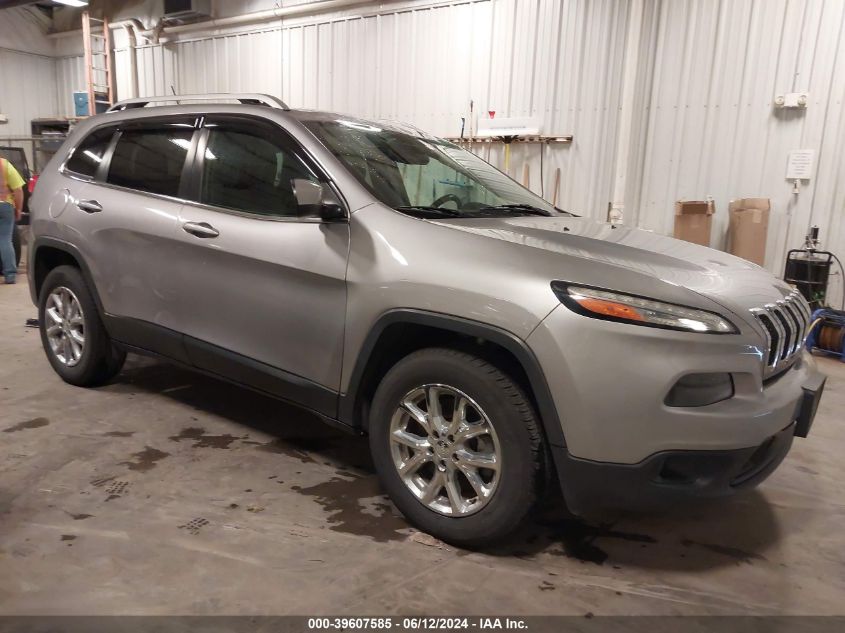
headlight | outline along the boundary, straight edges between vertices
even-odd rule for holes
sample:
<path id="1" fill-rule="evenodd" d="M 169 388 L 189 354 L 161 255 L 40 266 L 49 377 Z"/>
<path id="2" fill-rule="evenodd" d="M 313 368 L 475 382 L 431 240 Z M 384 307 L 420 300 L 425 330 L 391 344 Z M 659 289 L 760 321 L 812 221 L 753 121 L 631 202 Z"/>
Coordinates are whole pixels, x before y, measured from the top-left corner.
<path id="1" fill-rule="evenodd" d="M 552 288 L 556 295 L 568 308 L 582 315 L 601 319 L 654 327 L 696 332 L 720 334 L 737 333 L 738 329 L 728 320 L 715 313 L 697 309 L 615 292 L 553 282 Z"/>

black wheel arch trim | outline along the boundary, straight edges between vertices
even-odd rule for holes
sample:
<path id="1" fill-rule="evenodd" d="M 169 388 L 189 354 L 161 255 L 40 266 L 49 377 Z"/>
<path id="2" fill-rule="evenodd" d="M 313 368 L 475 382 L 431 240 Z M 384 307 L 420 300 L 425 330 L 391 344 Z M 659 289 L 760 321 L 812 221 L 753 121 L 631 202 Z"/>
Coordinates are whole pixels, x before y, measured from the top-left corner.
<path id="1" fill-rule="evenodd" d="M 349 425 L 358 425 L 355 418 L 363 397 L 362 382 L 380 337 L 389 326 L 399 324 L 423 325 L 476 338 L 481 338 L 500 346 L 512 354 L 521 365 L 531 386 L 547 441 L 553 446 L 566 447 L 564 434 L 551 392 L 539 362 L 525 341 L 512 333 L 498 327 L 464 318 L 425 310 L 401 308 L 391 310 L 381 315 L 371 328 L 358 354 L 347 391 L 339 396 L 338 419 Z M 366 431 L 366 420 L 360 424 Z"/>
<path id="2" fill-rule="evenodd" d="M 28 274 L 32 283 L 30 283 L 30 293 L 33 304 L 38 305 L 38 292 L 40 288 L 36 289 L 34 281 L 38 251 L 45 246 L 62 251 L 74 258 L 78 264 L 84 279 L 93 298 L 101 317 L 105 314 L 96 285 L 87 262 L 77 247 L 60 239 L 48 236 L 40 236 L 34 241 L 28 262 Z"/>

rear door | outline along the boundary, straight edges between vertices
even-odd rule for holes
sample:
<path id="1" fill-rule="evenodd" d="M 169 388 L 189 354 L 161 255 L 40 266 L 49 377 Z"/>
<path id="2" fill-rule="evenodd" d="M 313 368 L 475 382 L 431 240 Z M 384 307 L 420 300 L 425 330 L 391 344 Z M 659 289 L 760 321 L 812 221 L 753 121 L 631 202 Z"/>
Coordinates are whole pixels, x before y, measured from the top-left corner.
<path id="1" fill-rule="evenodd" d="M 196 131 L 194 116 L 186 118 L 150 119 L 119 125 L 104 156 L 96 160 L 100 163 L 94 179 L 75 191 L 75 214 L 81 217 L 78 226 L 86 235 L 86 259 L 96 263 L 96 283 L 108 320 L 109 331 L 118 340 L 169 354 L 183 361 L 184 355 L 178 336 L 156 336 L 176 327 L 176 304 L 180 295 L 173 282 L 172 268 L 179 263 L 180 246 L 178 222 L 186 160 Z M 69 167 L 73 165 L 75 153 L 68 162 Z"/>
<path id="2" fill-rule="evenodd" d="M 183 292 L 177 328 L 187 335 L 186 342 L 192 362 L 202 368 L 240 380 L 334 416 L 340 376 L 346 300 L 345 280 L 350 230 L 347 222 L 327 223 L 316 217 L 299 216 L 291 180 L 298 178 L 327 183 L 326 175 L 293 138 L 274 123 L 255 118 L 220 116 L 205 119 L 196 153 L 192 199 L 181 208 L 179 234 L 183 247 L 179 267 L 172 272 Z"/>

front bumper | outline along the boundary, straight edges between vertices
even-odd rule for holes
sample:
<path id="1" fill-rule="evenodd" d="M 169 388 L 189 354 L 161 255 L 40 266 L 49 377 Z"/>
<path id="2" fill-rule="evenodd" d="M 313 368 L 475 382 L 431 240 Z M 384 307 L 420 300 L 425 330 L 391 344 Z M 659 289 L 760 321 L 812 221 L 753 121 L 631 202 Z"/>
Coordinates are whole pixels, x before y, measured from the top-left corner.
<path id="1" fill-rule="evenodd" d="M 657 509 L 699 498 L 727 496 L 744 489 L 753 488 L 769 476 L 786 456 L 793 442 L 795 427 L 793 423 L 755 447 L 733 450 L 711 451 L 667 451 L 655 454 L 638 464 L 615 464 L 595 462 L 572 457 L 565 448 L 557 447 L 553 448 L 565 499 L 569 510 L 576 514 L 597 510 L 618 509 Z"/>
<path id="2" fill-rule="evenodd" d="M 751 335 L 709 335 L 657 329 L 581 317 L 560 305 L 532 332 L 527 341 L 539 361 L 554 400 L 569 453 L 578 459 L 619 464 L 638 464 L 655 454 L 667 451 L 732 450 L 756 447 L 795 421 L 803 396 L 803 387 L 820 376 L 809 353 L 800 354 L 793 365 L 776 378 L 764 381 L 761 342 Z M 667 395 L 678 380 L 688 373 L 731 373 L 735 396 L 713 404 L 699 407 L 674 407 L 664 404 Z"/>
<path id="3" fill-rule="evenodd" d="M 793 365 L 775 378 L 763 380 L 762 351 L 753 337 L 745 335 L 722 336 L 669 331 L 590 319 L 558 307 L 527 338 L 549 383 L 561 423 L 566 446 L 551 446 L 566 503 L 575 514 L 596 508 L 640 508 L 676 502 L 684 498 L 723 496 L 759 484 L 777 467 L 790 449 L 794 436 L 806 436 L 825 382 L 808 353 L 800 354 Z M 734 397 L 699 408 L 666 406 L 665 395 L 685 373 L 730 372 L 734 383 Z"/>

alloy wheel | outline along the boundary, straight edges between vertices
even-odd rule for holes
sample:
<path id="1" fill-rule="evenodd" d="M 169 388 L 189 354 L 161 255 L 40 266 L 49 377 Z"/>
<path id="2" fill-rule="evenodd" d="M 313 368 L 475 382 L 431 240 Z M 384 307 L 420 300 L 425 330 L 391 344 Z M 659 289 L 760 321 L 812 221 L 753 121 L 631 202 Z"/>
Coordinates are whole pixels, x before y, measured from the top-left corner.
<path id="1" fill-rule="evenodd" d="M 64 365 L 72 367 L 78 364 L 85 350 L 85 339 L 84 316 L 79 300 L 71 290 L 63 285 L 52 290 L 47 299 L 44 312 L 45 318 L 46 335 L 52 352 L 55 358 Z"/>
<path id="2" fill-rule="evenodd" d="M 441 384 L 426 384 L 410 391 L 402 399 L 391 420 L 390 429 L 390 445 L 393 462 L 402 481 L 417 499 L 431 510 L 447 516 L 466 516 L 479 511 L 489 503 L 498 485 L 502 465 L 499 441 L 492 423 L 481 407 L 469 396 L 457 388 Z"/>

